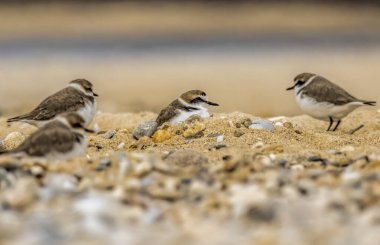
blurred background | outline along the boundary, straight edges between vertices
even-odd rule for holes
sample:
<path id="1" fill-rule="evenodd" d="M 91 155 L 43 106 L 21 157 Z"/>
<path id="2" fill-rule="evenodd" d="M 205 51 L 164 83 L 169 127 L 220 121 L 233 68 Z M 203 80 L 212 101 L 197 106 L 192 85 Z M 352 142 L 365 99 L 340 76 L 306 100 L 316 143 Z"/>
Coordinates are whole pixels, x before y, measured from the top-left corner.
<path id="1" fill-rule="evenodd" d="M 222 104 L 214 111 L 225 112 L 240 111 L 262 116 L 284 115 L 289 116 L 301 113 L 295 103 L 293 94 L 285 91 L 286 87 L 290 86 L 295 75 L 302 72 L 318 73 L 337 83 L 360 98 L 380 101 L 380 5 L 378 1 L 162 1 L 12 1 L 0 1 L 0 111 L 7 115 L 28 111 L 48 95 L 64 87 L 71 79 L 86 78 L 94 83 L 96 92 L 100 94 L 100 110 L 112 112 L 135 112 L 144 110 L 157 112 L 183 92 L 190 89 L 201 89 L 207 92 L 211 100 Z"/>

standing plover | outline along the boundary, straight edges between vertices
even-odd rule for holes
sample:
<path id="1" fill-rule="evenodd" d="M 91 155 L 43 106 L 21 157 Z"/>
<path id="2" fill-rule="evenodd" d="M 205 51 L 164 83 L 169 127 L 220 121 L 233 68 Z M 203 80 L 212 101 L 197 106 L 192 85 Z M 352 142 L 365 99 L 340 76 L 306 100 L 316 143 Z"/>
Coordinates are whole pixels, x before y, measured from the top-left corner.
<path id="1" fill-rule="evenodd" d="M 40 127 L 51 121 L 57 116 L 63 113 L 74 112 L 82 116 L 87 126 L 92 120 L 96 112 L 97 104 L 95 99 L 98 95 L 94 93 L 92 87 L 93 87 L 92 83 L 84 79 L 77 79 L 70 82 L 67 87 L 48 97 L 39 104 L 34 110 L 27 114 L 8 119 L 7 122 L 15 122 L 19 121 L 28 123 L 38 127 Z"/>
<path id="2" fill-rule="evenodd" d="M 358 99 L 351 95 L 342 88 L 323 77 L 312 73 L 303 73 L 296 76 L 294 80 L 294 85 L 286 90 L 295 90 L 296 100 L 300 108 L 307 114 L 317 119 L 328 121 L 330 121 L 327 131 L 335 131 L 339 126 L 341 122 L 341 119 L 357 108 L 364 105 L 375 106 L 376 102 Z M 332 129 L 334 122 L 336 122 L 336 126 Z"/>
<path id="3" fill-rule="evenodd" d="M 7 152 L 2 152 L 2 154 L 18 157 L 32 157 L 64 160 L 65 159 L 69 159 L 84 154 L 87 146 L 87 142 L 83 131 L 93 132 L 84 127 L 85 120 L 78 114 L 74 113 L 68 113 L 57 117 L 52 121 L 46 124 L 40 128 L 29 137 L 19 146 L 15 149 Z"/>
<path id="4" fill-rule="evenodd" d="M 198 115 L 203 118 L 211 117 L 208 111 L 208 105 L 215 106 L 220 106 L 216 103 L 208 101 L 206 93 L 200 90 L 192 90 L 182 94 L 179 98 L 178 98 L 171 103 L 164 109 L 160 112 L 156 120 L 158 126 L 161 126 L 163 123 L 168 122 L 171 124 L 179 123 L 184 121 L 188 118 L 193 115 Z"/>

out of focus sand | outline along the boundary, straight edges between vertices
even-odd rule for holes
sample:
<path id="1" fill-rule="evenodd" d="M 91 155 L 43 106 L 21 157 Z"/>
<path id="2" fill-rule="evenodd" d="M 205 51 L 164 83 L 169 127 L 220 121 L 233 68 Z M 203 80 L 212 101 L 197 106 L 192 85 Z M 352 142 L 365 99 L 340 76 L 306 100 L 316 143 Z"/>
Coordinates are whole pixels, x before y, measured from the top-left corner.
<path id="1" fill-rule="evenodd" d="M 339 132 L 325 132 L 327 124 L 304 116 L 278 119 L 274 132 L 249 129 L 241 124 L 245 119 L 255 117 L 244 113 L 216 114 L 212 118 L 199 122 L 187 123 L 167 128 L 172 138 L 157 144 L 147 137 L 137 141 L 132 138 L 132 131 L 139 123 L 156 118 L 154 113 L 122 114 L 99 113 L 95 119 L 102 131 L 117 130 L 111 139 L 104 138 L 104 133 L 89 136 L 88 155 L 64 162 L 42 162 L 29 159 L 15 160 L 5 156 L 0 161 L 1 176 L 0 181 L 0 241 L 15 244 L 40 244 L 48 239 L 50 243 L 70 244 L 75 243 L 121 243 L 149 244 L 154 240 L 156 244 L 232 244 L 238 240 L 240 244 L 282 244 L 313 243 L 317 240 L 319 244 L 342 242 L 352 239 L 374 245 L 378 241 L 377 224 L 380 211 L 379 206 L 380 112 L 362 110 L 354 112 L 345 119 Z M 3 117 L 0 121 L 0 139 L 12 132 L 26 136 L 35 131 L 33 127 L 17 123 L 7 127 Z M 185 128 L 199 126 L 206 127 L 202 133 L 192 138 L 182 137 Z M 5 140 L 4 146 L 12 147 L 19 136 Z M 350 131 L 362 124 L 366 126 L 352 135 Z"/>

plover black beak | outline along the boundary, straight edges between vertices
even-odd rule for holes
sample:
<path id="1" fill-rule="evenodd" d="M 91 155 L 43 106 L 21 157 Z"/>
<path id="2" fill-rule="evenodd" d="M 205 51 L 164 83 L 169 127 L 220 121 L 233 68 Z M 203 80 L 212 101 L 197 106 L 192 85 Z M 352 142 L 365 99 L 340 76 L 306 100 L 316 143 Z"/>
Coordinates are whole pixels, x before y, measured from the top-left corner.
<path id="1" fill-rule="evenodd" d="M 94 92 L 93 91 L 93 96 L 98 97 L 99 95 Z"/>
<path id="2" fill-rule="evenodd" d="M 215 106 L 219 106 L 219 104 L 213 102 L 207 101 L 204 102 L 208 104 L 208 105 Z"/>
<path id="3" fill-rule="evenodd" d="M 95 131 L 91 129 L 85 128 L 84 127 L 85 132 L 91 133 L 95 133 Z"/>
<path id="4" fill-rule="evenodd" d="M 293 86 L 286 89 L 288 91 L 289 91 L 294 89 L 296 85 Z"/>

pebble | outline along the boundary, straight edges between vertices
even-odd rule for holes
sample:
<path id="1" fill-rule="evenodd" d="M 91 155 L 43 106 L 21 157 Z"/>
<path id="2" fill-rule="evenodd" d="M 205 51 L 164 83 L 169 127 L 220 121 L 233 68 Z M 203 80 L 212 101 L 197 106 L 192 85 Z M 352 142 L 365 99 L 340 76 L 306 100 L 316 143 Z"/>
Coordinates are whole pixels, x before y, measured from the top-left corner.
<path id="1" fill-rule="evenodd" d="M 141 177 L 147 174 L 153 169 L 153 165 L 149 162 L 148 161 L 144 161 L 134 166 L 134 174 L 139 177 Z"/>
<path id="2" fill-rule="evenodd" d="M 288 129 L 293 129 L 294 127 L 292 123 L 290 122 L 284 122 L 283 126 Z"/>
<path id="3" fill-rule="evenodd" d="M 252 148 L 262 148 L 264 145 L 264 143 L 260 141 L 255 143 L 252 145 Z"/>
<path id="4" fill-rule="evenodd" d="M 252 123 L 252 120 L 248 118 L 246 118 L 242 120 L 241 123 L 243 125 L 247 128 L 249 128 Z"/>
<path id="5" fill-rule="evenodd" d="M 117 133 L 116 130 L 109 130 L 104 134 L 101 136 L 105 139 L 112 139 L 116 134 Z"/>
<path id="6" fill-rule="evenodd" d="M 216 142 L 218 142 L 219 143 L 224 141 L 224 135 L 220 135 L 216 137 Z"/>
<path id="7" fill-rule="evenodd" d="M 107 168 L 111 166 L 111 161 L 108 159 L 102 159 L 98 165 L 95 170 L 98 171 L 103 171 L 107 169 Z"/>
<path id="8" fill-rule="evenodd" d="M 236 137 L 240 137 L 246 133 L 242 130 L 240 129 L 238 129 L 234 131 L 234 136 Z"/>
<path id="9" fill-rule="evenodd" d="M 44 181 L 47 188 L 48 188 L 52 191 L 57 192 L 75 192 L 79 182 L 78 183 L 78 178 L 70 174 L 62 173 L 49 173 L 51 174 L 47 175 Z"/>
<path id="10" fill-rule="evenodd" d="M 350 145 L 347 145 L 343 147 L 339 150 L 344 153 L 352 152 L 356 149 L 354 147 Z"/>
<path id="11" fill-rule="evenodd" d="M 118 150 L 120 150 L 124 149 L 125 145 L 124 141 L 123 143 L 122 141 L 117 147 Z"/>
<path id="12" fill-rule="evenodd" d="M 224 148 L 228 147 L 227 146 L 226 144 L 216 143 L 217 144 L 212 144 L 209 148 L 209 150 L 215 149 L 218 150 Z"/>
<path id="13" fill-rule="evenodd" d="M 300 171 L 304 170 L 305 167 L 301 164 L 296 164 L 294 165 L 293 165 L 289 168 L 293 171 Z"/>
<path id="14" fill-rule="evenodd" d="M 39 165 L 35 165 L 31 167 L 30 170 L 31 174 L 36 177 L 42 177 L 44 174 L 46 170 L 45 168 Z"/>
<path id="15" fill-rule="evenodd" d="M 183 136 L 186 138 L 195 138 L 202 137 L 203 135 L 203 131 L 204 131 L 206 127 L 203 123 L 199 122 L 194 122 L 196 123 L 189 124 L 185 126 L 186 128 L 183 133 Z"/>
<path id="16" fill-rule="evenodd" d="M 283 127 L 285 125 L 281 122 L 275 122 L 275 126 Z"/>
<path id="17" fill-rule="evenodd" d="M 3 145 L 5 149 L 6 150 L 11 150 L 15 148 L 21 144 L 26 138 L 22 133 L 18 132 L 12 132 L 8 134 L 3 141 Z"/>
<path id="18" fill-rule="evenodd" d="M 252 122 L 252 123 L 249 127 L 249 129 L 254 129 L 263 130 L 274 131 L 275 129 L 275 128 L 272 122 L 268 120 L 266 120 L 260 119 L 262 120 L 257 120 Z"/>
<path id="19" fill-rule="evenodd" d="M 153 142 L 157 143 L 161 143 L 172 138 L 172 134 L 169 131 L 169 129 L 160 129 L 162 130 L 157 130 L 153 135 L 152 137 L 153 141 Z"/>
<path id="20" fill-rule="evenodd" d="M 156 132 L 157 128 L 158 125 L 156 121 L 147 121 L 137 126 L 133 131 L 133 137 L 137 140 L 144 136 L 146 136 L 150 137 Z"/>

